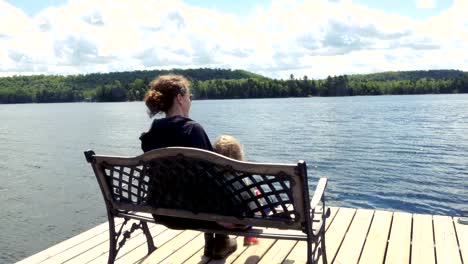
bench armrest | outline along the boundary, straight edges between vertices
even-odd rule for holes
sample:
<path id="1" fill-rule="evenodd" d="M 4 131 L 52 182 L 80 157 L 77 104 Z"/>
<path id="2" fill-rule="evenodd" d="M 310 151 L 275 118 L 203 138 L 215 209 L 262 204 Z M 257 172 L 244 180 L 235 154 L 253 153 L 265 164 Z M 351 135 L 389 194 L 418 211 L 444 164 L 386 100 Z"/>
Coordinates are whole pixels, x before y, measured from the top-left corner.
<path id="1" fill-rule="evenodd" d="M 320 179 L 317 185 L 313 196 L 310 205 L 310 211 L 311 209 L 310 215 L 312 222 L 312 228 L 314 236 L 318 236 L 323 232 L 325 232 L 325 219 L 329 217 L 330 213 L 330 209 L 324 206 L 324 199 L 325 191 L 327 184 L 327 178 L 320 178 Z M 318 220 L 315 216 L 320 215 Z M 320 210 L 318 212 L 314 211 L 318 209 Z"/>
<path id="2" fill-rule="evenodd" d="M 324 195 L 325 189 L 327 185 L 327 178 L 320 178 L 320 179 L 317 185 L 313 196 L 310 205 L 310 209 L 313 210 L 317 207 L 321 200 Z"/>

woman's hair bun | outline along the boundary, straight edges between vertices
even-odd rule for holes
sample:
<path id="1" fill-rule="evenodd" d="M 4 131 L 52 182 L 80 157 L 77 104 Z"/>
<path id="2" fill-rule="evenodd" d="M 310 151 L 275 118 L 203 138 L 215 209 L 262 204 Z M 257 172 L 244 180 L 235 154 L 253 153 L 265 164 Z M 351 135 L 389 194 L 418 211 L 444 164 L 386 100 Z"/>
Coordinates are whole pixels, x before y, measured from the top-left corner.
<path id="1" fill-rule="evenodd" d="M 184 77 L 180 75 L 163 75 L 158 77 L 151 81 L 149 85 L 149 89 L 146 94 L 144 100 L 148 108 L 148 112 L 151 117 L 161 112 L 167 112 L 172 106 L 174 98 L 179 94 L 184 95 L 188 90 L 189 84 L 188 80 Z"/>
<path id="2" fill-rule="evenodd" d="M 162 99 L 163 95 L 161 92 L 149 89 L 147 92 L 144 99 L 145 103 L 148 108 L 148 112 L 151 117 L 161 112 L 164 107 L 164 104 Z"/>

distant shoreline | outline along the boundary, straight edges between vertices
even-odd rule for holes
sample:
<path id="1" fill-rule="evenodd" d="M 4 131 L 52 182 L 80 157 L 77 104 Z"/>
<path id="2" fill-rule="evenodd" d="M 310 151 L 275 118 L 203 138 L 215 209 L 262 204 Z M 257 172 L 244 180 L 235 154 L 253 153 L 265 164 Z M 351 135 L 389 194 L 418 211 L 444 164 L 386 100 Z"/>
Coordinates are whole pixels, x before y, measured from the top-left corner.
<path id="1" fill-rule="evenodd" d="M 195 69 L 181 70 L 175 69 L 166 71 L 142 71 L 79 75 L 73 76 L 44 76 L 46 75 L 4 77 L 0 78 L 0 104 L 23 103 L 88 102 L 121 102 L 142 100 L 148 88 L 148 84 L 155 76 L 172 73 L 179 74 L 186 76 L 191 80 L 191 90 L 197 100 L 216 99 L 284 98 L 293 97 L 319 97 L 380 95 L 449 94 L 468 93 L 468 72 L 456 70 L 439 70 L 396 72 L 332 76 L 318 80 L 310 79 L 306 76 L 298 77 L 291 75 L 289 79 L 285 80 L 270 79 L 257 74 L 241 70 L 211 69 Z"/>
<path id="2" fill-rule="evenodd" d="M 385 96 L 414 96 L 437 95 L 468 95 L 468 93 L 447 93 L 445 94 L 395 94 L 373 95 L 367 95 L 345 96 L 320 96 L 298 97 L 286 97 L 252 98 L 216 98 L 212 99 L 208 98 L 198 99 L 194 99 L 194 101 L 212 101 L 233 100 L 245 100 L 268 99 L 276 99 L 299 98 L 336 98 L 341 97 L 345 98 L 360 97 L 370 97 L 374 96 L 378 97 Z M 37 102 L 15 103 L 0 103 L 0 105 L 15 105 L 38 104 L 57 104 L 80 103 L 88 103 L 92 104 L 97 103 L 130 103 L 134 102 L 145 103 L 141 100 L 136 100 L 134 101 L 113 101 L 115 102 L 109 101 L 84 101 L 62 102 L 43 102 L 39 103 Z"/>

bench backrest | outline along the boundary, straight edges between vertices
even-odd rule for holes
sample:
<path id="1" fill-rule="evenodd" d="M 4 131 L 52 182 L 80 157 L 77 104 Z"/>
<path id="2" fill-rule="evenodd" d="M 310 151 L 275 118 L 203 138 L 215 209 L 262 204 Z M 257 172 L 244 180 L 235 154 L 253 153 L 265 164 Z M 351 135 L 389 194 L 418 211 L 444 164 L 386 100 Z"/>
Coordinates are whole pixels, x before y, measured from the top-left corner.
<path id="1" fill-rule="evenodd" d="M 178 147 L 171 147 L 151 151 L 135 157 L 119 157 L 95 155 L 93 151 L 85 152 L 87 160 L 91 163 L 102 191 L 108 210 L 115 211 L 133 211 L 188 218 L 270 227 L 303 230 L 309 220 L 309 196 L 305 161 L 300 161 L 296 164 L 273 164 L 246 162 L 234 160 L 212 152 L 199 149 Z"/>

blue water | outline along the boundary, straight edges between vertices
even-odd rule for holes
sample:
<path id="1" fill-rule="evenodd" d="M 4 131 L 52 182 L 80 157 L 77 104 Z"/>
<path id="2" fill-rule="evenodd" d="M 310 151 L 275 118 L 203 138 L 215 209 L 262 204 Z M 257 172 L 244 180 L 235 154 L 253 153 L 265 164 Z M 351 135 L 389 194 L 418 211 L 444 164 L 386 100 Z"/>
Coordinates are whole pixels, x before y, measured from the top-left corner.
<path id="1" fill-rule="evenodd" d="M 420 96 L 387 96 L 229 100 L 193 101 L 191 117 L 202 124 L 213 142 L 219 134 L 232 134 L 244 144 L 247 159 L 251 161 L 293 163 L 300 159 L 307 161 L 311 190 L 319 177 L 328 177 L 327 201 L 330 205 L 363 208 L 373 208 L 432 214 L 457 215 L 468 209 L 468 95 L 424 95 Z M 141 155 L 138 138 L 141 132 L 147 130 L 151 122 L 146 114 L 144 104 L 140 102 L 126 103 L 86 103 L 50 104 L 0 105 L 0 175 L 2 179 L 0 186 L 1 209 L 0 228 L 0 263 L 10 263 L 28 256 L 105 221 L 105 208 L 101 194 L 91 169 L 84 159 L 83 150 L 92 149 L 100 154 L 127 155 Z"/>

